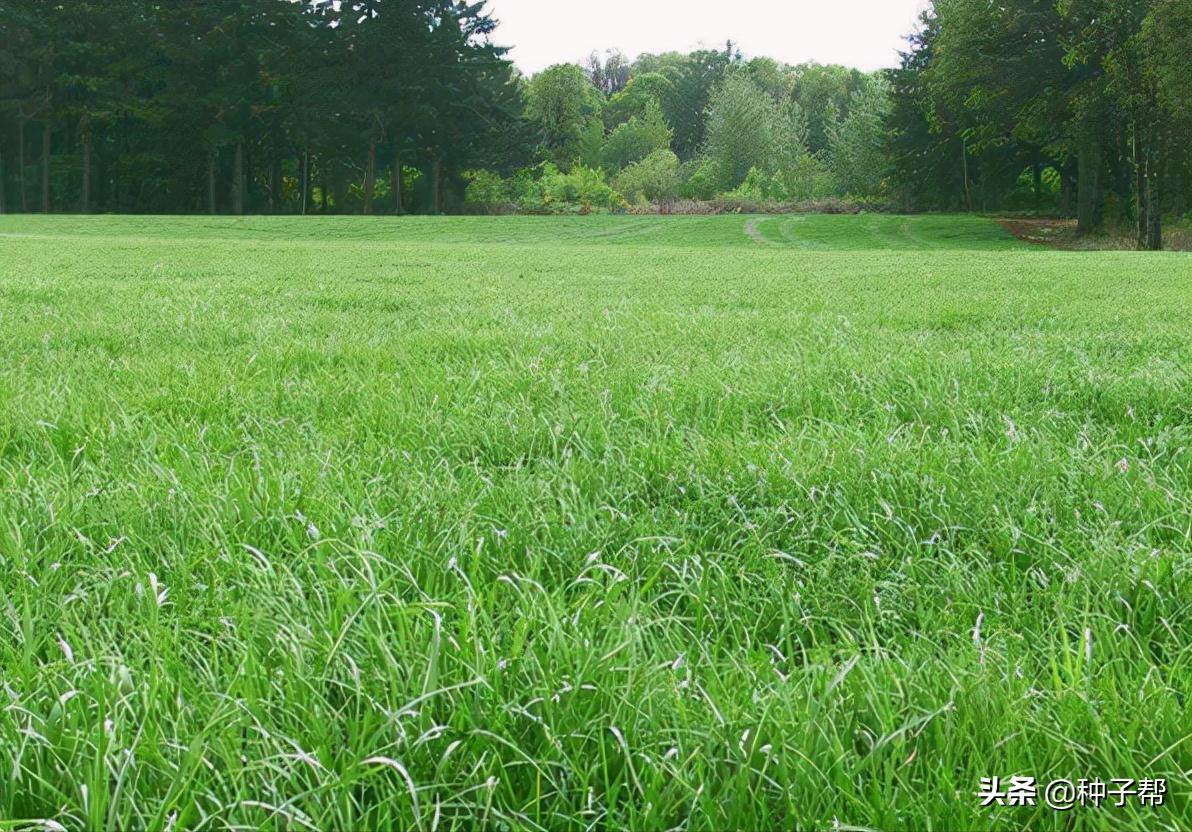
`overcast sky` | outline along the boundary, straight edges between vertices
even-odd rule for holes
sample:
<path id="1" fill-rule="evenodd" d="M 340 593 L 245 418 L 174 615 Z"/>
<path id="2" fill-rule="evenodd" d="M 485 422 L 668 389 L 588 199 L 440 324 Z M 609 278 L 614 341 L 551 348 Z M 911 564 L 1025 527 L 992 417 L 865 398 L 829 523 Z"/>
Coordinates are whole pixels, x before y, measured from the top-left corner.
<path id="1" fill-rule="evenodd" d="M 822 63 L 838 63 L 868 71 L 896 65 L 898 50 L 905 47 L 904 36 L 912 31 L 926 0 L 686 0 L 490 0 L 489 7 L 500 24 L 493 41 L 514 48 L 509 57 L 528 75 L 555 63 L 579 61 L 593 50 L 619 49 L 632 58 L 643 52 L 687 51 L 704 46 L 721 48 L 730 37 L 748 57 L 766 55 L 792 64 L 812 60 Z"/>

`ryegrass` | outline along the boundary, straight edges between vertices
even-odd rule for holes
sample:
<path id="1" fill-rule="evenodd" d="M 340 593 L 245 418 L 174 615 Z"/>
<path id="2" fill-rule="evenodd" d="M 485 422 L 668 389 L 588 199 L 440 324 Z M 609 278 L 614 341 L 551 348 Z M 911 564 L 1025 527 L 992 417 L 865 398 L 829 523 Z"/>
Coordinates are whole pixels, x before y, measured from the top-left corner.
<path id="1" fill-rule="evenodd" d="M 859 217 L 324 219 L 0 218 L 0 821 L 51 819 L 70 828 L 489 829 L 1188 828 L 1192 722 L 1192 559 L 1192 259 L 1181 254 L 1047 252 L 1021 244 L 984 219 Z M 981 776 L 1167 778 L 1168 805 L 1053 812 L 1044 806 L 981 809 L 975 796 Z"/>

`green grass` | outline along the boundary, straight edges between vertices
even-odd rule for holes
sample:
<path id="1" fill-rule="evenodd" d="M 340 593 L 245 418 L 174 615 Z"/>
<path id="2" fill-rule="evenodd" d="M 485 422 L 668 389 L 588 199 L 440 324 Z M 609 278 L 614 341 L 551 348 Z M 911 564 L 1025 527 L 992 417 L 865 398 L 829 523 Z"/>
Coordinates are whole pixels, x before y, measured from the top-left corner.
<path id="1" fill-rule="evenodd" d="M 1020 244 L 992 223 L 967 217 L 697 218 L 0 218 L 0 830 L 47 818 L 73 829 L 974 829 L 1177 829 L 1192 826 L 1188 771 L 1192 770 L 1192 387 L 1192 259 L 1188 255 L 1049 251 Z M 1167 778 L 1164 808 L 980 808 L 975 796 L 981 776 Z"/>

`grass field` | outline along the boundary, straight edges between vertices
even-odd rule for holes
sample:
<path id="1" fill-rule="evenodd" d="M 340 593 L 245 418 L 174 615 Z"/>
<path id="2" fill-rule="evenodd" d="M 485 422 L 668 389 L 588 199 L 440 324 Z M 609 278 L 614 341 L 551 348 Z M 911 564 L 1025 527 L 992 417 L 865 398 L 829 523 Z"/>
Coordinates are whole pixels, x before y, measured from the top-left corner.
<path id="1" fill-rule="evenodd" d="M 71 829 L 1020 829 L 1192 828 L 1192 382 L 1192 256 L 1175 253 L 1056 252 L 1026 245 L 977 217 L 301 218 L 0 217 L 0 830 L 47 818 Z M 982 776 L 1166 778 L 1165 807 L 979 807 Z"/>

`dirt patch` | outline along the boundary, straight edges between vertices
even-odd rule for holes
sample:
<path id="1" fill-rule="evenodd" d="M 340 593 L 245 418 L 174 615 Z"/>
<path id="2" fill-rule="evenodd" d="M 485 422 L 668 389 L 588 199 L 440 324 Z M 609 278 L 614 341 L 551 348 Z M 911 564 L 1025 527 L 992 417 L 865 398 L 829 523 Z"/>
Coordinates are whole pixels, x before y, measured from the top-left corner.
<path id="1" fill-rule="evenodd" d="M 1137 246 L 1130 236 L 1120 233 L 1112 233 L 1082 238 L 1076 234 L 1077 223 L 1073 219 L 1042 219 L 998 218 L 999 224 L 1020 239 L 1035 244 L 1063 250 L 1136 250 Z M 1171 251 L 1192 251 L 1192 232 L 1184 224 L 1164 227 L 1164 249 Z"/>
<path id="2" fill-rule="evenodd" d="M 1018 238 L 1031 243 L 1061 249 L 1075 250 L 1083 247 L 1076 234 L 1076 221 L 1063 219 L 1032 219 L 1004 218 L 997 220 L 1001 226 Z"/>

